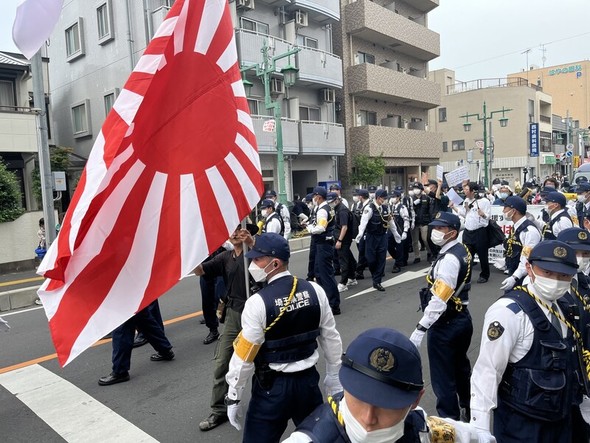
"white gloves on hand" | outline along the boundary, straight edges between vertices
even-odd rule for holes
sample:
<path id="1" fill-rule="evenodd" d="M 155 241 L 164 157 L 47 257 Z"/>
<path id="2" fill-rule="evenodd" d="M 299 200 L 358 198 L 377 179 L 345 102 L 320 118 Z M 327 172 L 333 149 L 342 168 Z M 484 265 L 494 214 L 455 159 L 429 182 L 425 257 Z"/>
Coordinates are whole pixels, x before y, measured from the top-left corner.
<path id="1" fill-rule="evenodd" d="M 242 427 L 241 420 L 243 416 L 243 408 L 241 402 L 240 403 L 234 404 L 227 406 L 227 415 L 231 425 L 239 431 L 243 428 Z"/>
<path id="2" fill-rule="evenodd" d="M 425 333 L 424 331 L 420 331 L 416 328 L 410 337 L 410 341 L 419 349 L 420 349 L 421 343 L 424 337 Z"/>
<path id="3" fill-rule="evenodd" d="M 586 423 L 590 424 L 590 398 L 584 394 L 582 403 L 579 406 L 581 414 L 583 418 Z"/>
<path id="4" fill-rule="evenodd" d="M 476 428 L 477 434 L 478 443 L 495 443 L 497 442 L 495 437 L 487 430 Z"/>
<path id="5" fill-rule="evenodd" d="M 325 377 L 324 382 L 324 386 L 326 395 L 331 396 L 339 392 L 343 391 L 343 388 L 339 380 L 338 373 L 329 374 L 328 372 Z"/>
<path id="6" fill-rule="evenodd" d="M 407 232 L 403 232 L 401 236 L 401 241 L 403 241 L 407 239 Z"/>
<path id="7" fill-rule="evenodd" d="M 417 198 L 419 199 L 415 199 L 413 202 L 414 205 L 416 205 L 420 204 L 421 200 L 422 199 Z"/>
<path id="8" fill-rule="evenodd" d="M 9 324 L 1 317 L 0 318 L 0 330 L 6 332 L 11 328 Z"/>
<path id="9" fill-rule="evenodd" d="M 362 239 L 362 235 L 359 234 L 359 236 L 358 234 L 354 241 L 358 244 Z"/>
<path id="10" fill-rule="evenodd" d="M 506 291 L 511 289 L 515 286 L 516 282 L 516 281 L 515 277 L 511 276 L 503 280 L 503 281 L 501 286 L 500 289 Z"/>

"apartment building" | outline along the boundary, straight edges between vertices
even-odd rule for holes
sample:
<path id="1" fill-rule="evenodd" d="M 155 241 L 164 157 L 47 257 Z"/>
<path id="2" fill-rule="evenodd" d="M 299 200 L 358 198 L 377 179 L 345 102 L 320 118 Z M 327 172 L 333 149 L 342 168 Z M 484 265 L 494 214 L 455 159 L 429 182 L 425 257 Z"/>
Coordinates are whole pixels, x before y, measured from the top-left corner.
<path id="1" fill-rule="evenodd" d="M 342 87 L 342 61 L 332 52 L 332 27 L 340 18 L 339 0 L 233 0 L 229 3 L 235 27 L 238 56 L 243 67 L 262 62 L 262 47 L 267 44 L 271 56 L 277 56 L 297 46 L 301 50 L 289 59 L 277 61 L 277 71 L 271 75 L 271 99 L 280 103 L 282 118 L 284 169 L 278 171 L 276 133 L 263 131 L 264 122 L 270 118 L 266 109 L 263 84 L 252 69 L 244 73 L 244 79 L 252 83 L 249 100 L 260 154 L 265 187 L 278 189 L 278 172 L 285 173 L 287 195 L 289 199 L 295 193 L 304 194 L 320 181 L 337 180 L 338 159 L 344 155 L 344 128 L 336 122 L 335 91 Z M 138 2 L 103 0 L 96 2 L 74 0 L 65 3 L 60 20 L 52 37 L 50 49 L 52 96 L 56 125 L 56 138 L 61 145 L 74 147 L 76 152 L 87 157 L 104 120 L 129 74 L 172 4 L 174 0 L 145 0 Z M 286 88 L 280 71 L 288 62 L 299 70 L 295 85 Z"/>
<path id="2" fill-rule="evenodd" d="M 442 135 L 442 145 L 441 164 L 447 172 L 463 165 L 469 165 L 471 179 L 484 179 L 486 162 L 484 154 L 484 122 L 488 148 L 487 157 L 489 183 L 496 178 L 509 181 L 512 185 L 515 180 L 523 181 L 533 176 L 543 177 L 554 172 L 556 162 L 553 129 L 552 97 L 539 86 L 522 78 L 484 79 L 462 82 L 456 81 L 454 70 L 443 69 L 430 72 L 430 79 L 439 84 L 443 91 L 441 105 L 436 109 L 430 111 L 430 128 Z M 466 118 L 467 114 L 479 114 L 480 120 L 477 115 Z"/>
<path id="3" fill-rule="evenodd" d="M 441 102 L 440 86 L 428 79 L 428 62 L 440 55 L 440 36 L 428 28 L 428 13 L 439 5 L 439 0 L 356 0 L 341 0 L 341 24 L 335 31 L 334 49 L 342 58 L 344 66 L 344 88 L 337 95 L 337 107 L 338 119 L 346 128 L 347 151 L 340 170 L 347 183 L 354 166 L 354 157 L 359 154 L 371 156 L 383 156 L 386 164 L 386 172 L 381 184 L 390 189 L 399 185 L 404 186 L 420 177 L 422 172 L 427 171 L 438 163 L 441 150 L 441 135 L 431 130 L 428 124 L 428 110 L 437 107 Z"/>

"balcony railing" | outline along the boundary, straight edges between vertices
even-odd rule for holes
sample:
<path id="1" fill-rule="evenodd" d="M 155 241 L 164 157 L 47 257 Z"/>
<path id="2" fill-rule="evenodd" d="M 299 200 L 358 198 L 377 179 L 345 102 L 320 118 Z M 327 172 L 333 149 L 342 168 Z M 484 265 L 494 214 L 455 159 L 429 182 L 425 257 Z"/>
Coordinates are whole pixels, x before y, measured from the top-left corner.
<path id="1" fill-rule="evenodd" d="M 275 140 L 276 136 L 276 132 L 263 132 L 263 125 L 266 120 L 273 119 L 269 116 L 251 115 L 252 119 L 259 152 L 262 153 L 277 153 Z M 298 154 L 300 149 L 299 146 L 299 134 L 298 121 L 296 120 L 281 117 L 283 142 L 283 154 Z"/>
<path id="2" fill-rule="evenodd" d="M 317 83 L 333 87 L 341 88 L 343 84 L 342 71 L 342 60 L 337 56 L 333 54 L 313 48 L 304 47 L 296 55 L 297 67 L 299 68 L 298 81 L 304 84 L 307 82 L 313 83 Z"/>
<path id="3" fill-rule="evenodd" d="M 38 151 L 36 114 L 31 112 L 31 108 L 15 107 L 8 107 L 2 106 L 0 109 L 0 152 L 29 152 L 34 153 Z"/>
<path id="4" fill-rule="evenodd" d="M 300 130 L 301 154 L 332 155 L 344 155 L 345 151 L 345 143 L 344 128 L 342 125 L 328 122 L 308 121 L 300 121 Z"/>
<path id="5" fill-rule="evenodd" d="M 529 83 L 525 78 L 491 78 L 489 79 L 481 79 L 465 82 L 458 82 L 452 85 L 447 86 L 447 95 L 455 94 L 480 89 L 504 87 L 530 87 L 537 91 L 542 91 L 543 88 L 533 83 Z"/>

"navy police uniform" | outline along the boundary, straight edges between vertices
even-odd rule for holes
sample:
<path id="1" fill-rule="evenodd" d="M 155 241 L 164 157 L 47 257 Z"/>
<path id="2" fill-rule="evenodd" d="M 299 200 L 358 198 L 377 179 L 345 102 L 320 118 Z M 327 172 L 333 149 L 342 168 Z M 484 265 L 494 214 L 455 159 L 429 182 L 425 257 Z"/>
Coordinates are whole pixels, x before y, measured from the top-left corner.
<path id="1" fill-rule="evenodd" d="M 482 430 L 489 430 L 491 416 L 493 412 L 493 433 L 499 443 L 530 441 L 541 443 L 569 443 L 572 437 L 571 426 L 571 414 L 574 398 L 579 388 L 576 373 L 580 369 L 569 307 L 564 297 L 560 298 L 558 289 L 552 291 L 547 289 L 547 283 L 525 280 L 525 284 L 515 288 L 496 301 L 488 310 L 485 316 L 480 353 L 474 368 L 471 381 L 472 398 L 471 403 L 472 424 Z M 551 240 L 540 243 L 532 250 L 528 260 L 531 265 L 543 270 L 574 276 L 577 270 L 575 250 L 563 242 Z"/>
<path id="2" fill-rule="evenodd" d="M 418 348 L 426 332 L 428 337 L 427 346 L 433 390 L 437 398 L 437 411 L 440 416 L 459 420 L 463 409 L 464 415 L 469 417 L 470 383 L 471 366 L 467 354 L 473 332 L 472 320 L 468 309 L 472 259 L 468 249 L 455 238 L 443 245 L 427 276 L 428 287 L 421 290 L 420 296 L 423 315 L 410 339 Z M 444 226 L 450 227 L 458 233 L 460 229 L 460 218 L 454 214 L 446 212 L 439 212 L 429 227 Z"/>
<path id="3" fill-rule="evenodd" d="M 573 227 L 573 223 L 569 214 L 565 209 L 567 203 L 565 197 L 562 193 L 555 191 L 548 193 L 545 199 L 546 204 L 553 203 L 557 203 L 560 207 L 550 215 L 550 219 L 540 226 L 543 240 L 555 240 L 560 232 L 565 229 Z"/>

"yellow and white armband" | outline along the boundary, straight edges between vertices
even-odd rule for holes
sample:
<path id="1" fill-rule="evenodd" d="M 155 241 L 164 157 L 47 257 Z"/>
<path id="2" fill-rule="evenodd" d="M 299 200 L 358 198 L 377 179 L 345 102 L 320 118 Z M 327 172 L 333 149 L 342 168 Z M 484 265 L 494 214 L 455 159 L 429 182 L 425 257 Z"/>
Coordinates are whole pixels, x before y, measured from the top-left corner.
<path id="1" fill-rule="evenodd" d="M 245 362 L 253 362 L 261 346 L 260 344 L 256 344 L 252 343 L 247 340 L 242 336 L 242 332 L 241 331 L 234 341 L 233 346 L 235 354 Z"/>
<path id="2" fill-rule="evenodd" d="M 454 293 L 454 288 L 448 285 L 444 281 L 440 279 L 436 279 L 433 284 L 430 290 L 435 295 L 445 302 L 447 302 Z"/>

